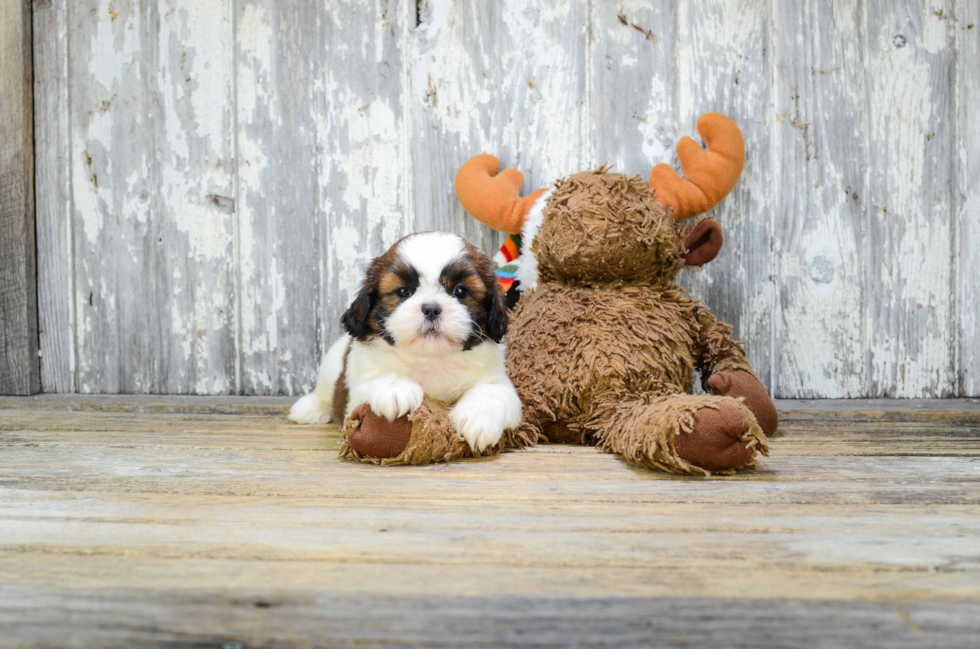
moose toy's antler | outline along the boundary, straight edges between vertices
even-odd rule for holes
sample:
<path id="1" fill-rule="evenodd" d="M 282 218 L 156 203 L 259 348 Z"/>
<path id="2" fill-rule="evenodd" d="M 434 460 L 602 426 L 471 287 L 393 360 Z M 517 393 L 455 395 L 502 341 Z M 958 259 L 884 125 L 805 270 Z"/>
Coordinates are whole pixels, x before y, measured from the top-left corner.
<path id="1" fill-rule="evenodd" d="M 740 131 L 731 119 L 718 113 L 706 113 L 698 119 L 697 130 L 707 145 L 707 149 L 703 149 L 689 137 L 683 137 L 676 146 L 681 168 L 685 177 L 681 178 L 669 164 L 661 163 L 654 167 L 649 178 L 649 186 L 655 190 L 655 200 L 664 207 L 673 206 L 676 220 L 682 220 L 704 213 L 718 204 L 735 187 L 744 166 L 745 155 L 744 142 Z"/>
<path id="2" fill-rule="evenodd" d="M 465 210 L 481 222 L 496 230 L 510 234 L 520 234 L 527 214 L 536 200 L 544 193 L 546 189 L 540 189 L 523 198 L 520 197 L 520 189 L 523 182 L 523 173 L 514 169 L 507 169 L 497 174 L 500 164 L 497 158 L 488 154 L 482 154 L 469 159 L 457 172 L 455 183 L 456 193 Z"/>

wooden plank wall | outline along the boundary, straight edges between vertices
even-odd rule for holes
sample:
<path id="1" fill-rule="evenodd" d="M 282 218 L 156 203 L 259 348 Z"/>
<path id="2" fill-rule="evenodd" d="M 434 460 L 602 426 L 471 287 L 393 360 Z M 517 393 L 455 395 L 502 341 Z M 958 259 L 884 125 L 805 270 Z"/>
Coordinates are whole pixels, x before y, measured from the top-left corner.
<path id="1" fill-rule="evenodd" d="M 35 266 L 35 235 L 32 79 L 31 0 L 0 0 L 0 394 L 28 395 L 37 392 L 40 387 L 38 352 L 37 292 Z"/>
<path id="2" fill-rule="evenodd" d="M 980 105 L 980 37 L 976 34 L 980 27 L 980 4 L 971 0 L 957 0 L 956 10 L 959 26 L 955 31 L 957 52 L 955 109 L 956 115 L 955 168 L 957 172 L 954 181 L 955 233 L 951 250 L 954 258 L 955 294 L 958 317 L 956 329 L 958 383 L 961 394 L 980 395 L 980 262 L 980 163 L 980 132 L 975 107 Z"/>
<path id="3" fill-rule="evenodd" d="M 715 215 L 726 228 L 726 251 L 704 270 L 683 273 L 682 282 L 736 329 L 761 377 L 779 398 L 980 396 L 980 324 L 976 304 L 980 275 L 980 144 L 973 108 L 980 100 L 980 13 L 970 0 L 708 1 L 480 0 L 155 0 L 54 0 L 36 3 L 34 18 L 41 377 L 45 391 L 293 395 L 310 389 L 321 350 L 339 334 L 339 320 L 367 261 L 407 232 L 435 228 L 456 231 L 490 253 L 501 238 L 462 213 L 451 188 L 455 170 L 467 157 L 486 149 L 525 172 L 526 191 L 607 160 L 624 172 L 646 174 L 658 160 L 676 161 L 672 144 L 707 110 L 726 112 L 740 122 L 749 148 L 744 179 Z"/>

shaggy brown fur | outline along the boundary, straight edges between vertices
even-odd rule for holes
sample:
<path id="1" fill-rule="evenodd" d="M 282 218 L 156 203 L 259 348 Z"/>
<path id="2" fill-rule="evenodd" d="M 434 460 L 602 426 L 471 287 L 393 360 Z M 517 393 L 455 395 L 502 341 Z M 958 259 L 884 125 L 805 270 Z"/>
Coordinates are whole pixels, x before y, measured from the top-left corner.
<path id="1" fill-rule="evenodd" d="M 696 466 L 677 453 L 675 438 L 693 432 L 699 412 L 706 409 L 720 412 L 700 417 L 724 435 L 734 435 L 748 453 L 735 463 L 745 467 L 754 466 L 751 449 L 767 454 L 767 437 L 746 405 L 730 396 L 689 394 L 694 370 L 699 369 L 705 381 L 718 372 L 745 372 L 750 383 L 758 383 L 740 344 L 731 339 L 731 327 L 718 321 L 700 303 L 685 297 L 674 281 L 688 254 L 690 226 L 680 230 L 641 178 L 609 173 L 604 167 L 559 181 L 545 206 L 543 222 L 530 246 L 538 265 L 538 287 L 526 293 L 513 314 L 507 339 L 509 371 L 526 410 L 520 433 L 529 440 L 539 435 L 555 441 L 579 440 L 625 456 L 632 462 L 677 473 L 704 474 L 714 467 Z"/>
<path id="2" fill-rule="evenodd" d="M 593 172 L 583 172 L 558 181 L 547 204 L 544 220 L 531 246 L 538 262 L 539 280 L 575 283 L 616 282 L 620 281 L 646 283 L 673 279 L 684 264 L 680 244 L 673 221 L 653 198 L 653 194 L 639 175 L 629 178 L 622 174 L 609 173 L 604 165 Z"/>
<path id="3" fill-rule="evenodd" d="M 421 406 L 410 414 L 391 422 L 372 413 L 369 408 L 358 408 L 344 422 L 342 429 L 343 436 L 340 457 L 349 457 L 364 462 L 387 465 L 417 465 L 481 456 L 471 449 L 464 439 L 455 433 L 449 419 L 449 407 L 445 403 L 425 398 Z M 537 438 L 528 438 L 518 430 L 507 430 L 495 446 L 485 449 L 483 456 L 495 455 L 507 448 L 521 448 L 534 444 Z M 407 444 L 399 443 L 392 449 L 391 438 L 407 438 Z"/>

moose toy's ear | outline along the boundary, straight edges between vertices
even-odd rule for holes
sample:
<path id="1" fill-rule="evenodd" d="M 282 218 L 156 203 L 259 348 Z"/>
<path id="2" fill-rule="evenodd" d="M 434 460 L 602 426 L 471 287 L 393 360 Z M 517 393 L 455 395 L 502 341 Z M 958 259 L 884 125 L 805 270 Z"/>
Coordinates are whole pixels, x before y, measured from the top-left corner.
<path id="1" fill-rule="evenodd" d="M 687 235 L 683 243 L 684 250 L 683 257 L 687 266 L 701 266 L 713 260 L 721 250 L 723 243 L 723 236 L 722 229 L 719 223 L 712 219 L 704 219 L 696 224 Z"/>
<path id="2" fill-rule="evenodd" d="M 481 154 L 470 159 L 458 170 L 455 181 L 456 193 L 465 210 L 481 222 L 496 230 L 510 234 L 520 234 L 527 215 L 536 200 L 544 193 L 545 189 L 539 189 L 524 198 L 520 197 L 520 191 L 523 181 L 523 174 L 515 169 L 507 169 L 498 173 L 500 164 L 497 158 L 488 154 Z"/>
<path id="3" fill-rule="evenodd" d="M 745 157 L 744 141 L 740 131 L 731 119 L 718 113 L 708 113 L 699 117 L 696 128 L 706 143 L 708 149 L 703 149 L 689 137 L 682 138 L 677 145 L 678 158 L 685 177 L 681 178 L 670 165 L 662 163 L 655 166 L 649 177 L 649 185 L 655 192 L 654 199 L 666 209 L 671 207 L 676 220 L 680 221 L 703 213 L 713 208 L 734 188 L 744 167 Z"/>

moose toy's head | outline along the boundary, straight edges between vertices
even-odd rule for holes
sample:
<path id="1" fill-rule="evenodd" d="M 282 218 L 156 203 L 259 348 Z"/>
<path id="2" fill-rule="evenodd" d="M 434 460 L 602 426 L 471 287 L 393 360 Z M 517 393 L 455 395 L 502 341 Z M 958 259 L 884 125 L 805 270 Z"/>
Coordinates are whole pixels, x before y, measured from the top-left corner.
<path id="1" fill-rule="evenodd" d="M 511 168 L 498 173 L 499 161 L 488 153 L 477 156 L 463 164 L 456 176 L 456 192 L 464 208 L 477 219 L 498 231 L 522 235 L 526 259 L 522 256 L 520 279 L 526 289 L 535 287 L 538 280 L 577 283 L 621 281 L 643 283 L 671 282 L 684 265 L 701 266 L 716 257 L 723 243 L 721 226 L 714 220 L 704 219 L 687 226 L 680 222 L 706 212 L 719 203 L 734 188 L 744 165 L 744 143 L 739 129 L 729 118 L 717 113 L 707 113 L 698 120 L 697 129 L 707 146 L 706 150 L 686 136 L 676 145 L 684 179 L 667 164 L 656 164 L 646 183 L 640 177 L 608 172 L 606 166 L 559 180 L 551 190 L 539 189 L 523 199 L 519 194 L 524 175 Z"/>

